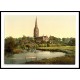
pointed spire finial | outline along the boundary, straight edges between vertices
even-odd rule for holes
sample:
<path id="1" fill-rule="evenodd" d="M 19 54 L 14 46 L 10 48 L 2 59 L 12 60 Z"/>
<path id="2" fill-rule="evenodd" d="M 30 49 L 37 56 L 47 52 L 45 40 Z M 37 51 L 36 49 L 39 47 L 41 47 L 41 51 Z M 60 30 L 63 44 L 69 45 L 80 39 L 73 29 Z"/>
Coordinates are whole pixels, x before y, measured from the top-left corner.
<path id="1" fill-rule="evenodd" d="M 35 27 L 37 27 L 37 17 L 36 15 Z"/>
<path id="2" fill-rule="evenodd" d="M 37 15 L 36 17 L 36 22 L 37 20 Z"/>

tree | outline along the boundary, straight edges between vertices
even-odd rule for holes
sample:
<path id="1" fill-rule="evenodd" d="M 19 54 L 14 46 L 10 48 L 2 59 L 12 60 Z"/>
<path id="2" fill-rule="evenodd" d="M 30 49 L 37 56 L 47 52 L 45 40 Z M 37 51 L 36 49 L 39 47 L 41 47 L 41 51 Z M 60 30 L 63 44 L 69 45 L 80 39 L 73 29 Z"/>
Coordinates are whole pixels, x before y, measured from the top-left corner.
<path id="1" fill-rule="evenodd" d="M 75 38 L 62 38 L 62 42 L 63 44 L 71 46 L 75 46 Z"/>
<path id="2" fill-rule="evenodd" d="M 49 42 L 52 43 L 56 44 L 61 43 L 61 38 L 53 37 L 55 36 L 50 36 L 49 38 Z"/>
<path id="3" fill-rule="evenodd" d="M 75 46 L 75 38 L 70 38 L 70 40 L 68 44 L 68 45 L 72 46 Z"/>
<path id="4" fill-rule="evenodd" d="M 15 41 L 15 39 L 11 37 L 9 37 L 5 39 L 5 51 L 8 52 L 13 52 L 13 50 L 16 46 Z"/>

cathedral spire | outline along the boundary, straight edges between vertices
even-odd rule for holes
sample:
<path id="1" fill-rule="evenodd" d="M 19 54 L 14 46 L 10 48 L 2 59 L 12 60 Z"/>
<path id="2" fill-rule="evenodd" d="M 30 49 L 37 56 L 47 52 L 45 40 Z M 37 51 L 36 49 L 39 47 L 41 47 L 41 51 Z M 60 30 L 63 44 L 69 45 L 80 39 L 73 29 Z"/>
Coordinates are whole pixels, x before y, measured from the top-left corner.
<path id="1" fill-rule="evenodd" d="M 37 27 L 37 18 L 36 16 L 35 27 Z"/>
<path id="2" fill-rule="evenodd" d="M 39 37 L 39 30 L 37 24 L 37 18 L 36 16 L 35 24 L 34 33 L 34 37 Z"/>

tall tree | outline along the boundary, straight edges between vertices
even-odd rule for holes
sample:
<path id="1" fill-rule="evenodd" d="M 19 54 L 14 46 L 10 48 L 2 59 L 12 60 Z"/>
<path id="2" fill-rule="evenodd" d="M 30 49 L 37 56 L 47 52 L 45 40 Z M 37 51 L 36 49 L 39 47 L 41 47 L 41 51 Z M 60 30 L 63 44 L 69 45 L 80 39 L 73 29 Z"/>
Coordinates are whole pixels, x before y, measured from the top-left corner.
<path id="1" fill-rule="evenodd" d="M 9 37 L 5 39 L 5 51 L 8 52 L 13 52 L 13 50 L 16 46 L 15 45 L 15 39 L 11 37 Z"/>

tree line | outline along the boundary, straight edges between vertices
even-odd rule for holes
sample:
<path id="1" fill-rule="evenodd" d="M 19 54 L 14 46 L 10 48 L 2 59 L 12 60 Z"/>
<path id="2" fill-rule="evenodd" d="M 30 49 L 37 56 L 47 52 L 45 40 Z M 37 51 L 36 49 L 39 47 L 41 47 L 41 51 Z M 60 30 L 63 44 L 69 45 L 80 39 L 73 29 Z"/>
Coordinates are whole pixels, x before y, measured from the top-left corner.
<path id="1" fill-rule="evenodd" d="M 4 47 L 5 51 L 5 52 L 9 52 L 22 51 L 23 49 L 27 49 L 26 50 L 30 48 L 44 47 L 48 47 L 59 46 L 75 46 L 75 38 L 59 38 L 52 36 L 49 37 L 49 41 L 47 42 L 36 43 L 33 37 L 29 37 L 23 36 L 24 37 L 17 38 L 9 37 L 5 38 L 5 47 L 4 45 L 5 49 Z"/>

